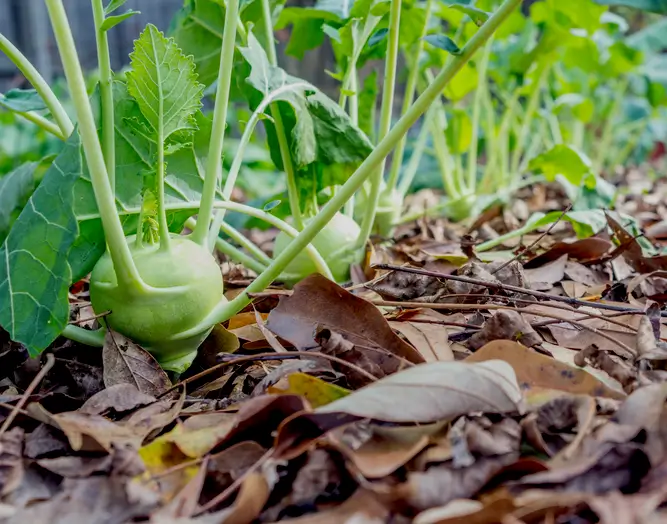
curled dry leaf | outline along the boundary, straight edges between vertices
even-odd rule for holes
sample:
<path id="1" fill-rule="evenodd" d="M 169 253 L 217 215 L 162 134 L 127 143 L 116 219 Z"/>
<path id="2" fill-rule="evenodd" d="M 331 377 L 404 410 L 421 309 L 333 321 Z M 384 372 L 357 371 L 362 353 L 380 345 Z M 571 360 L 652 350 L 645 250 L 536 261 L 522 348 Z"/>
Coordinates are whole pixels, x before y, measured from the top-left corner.
<path id="1" fill-rule="evenodd" d="M 331 413 L 340 412 L 366 418 L 395 422 L 422 423 L 454 418 L 472 412 L 502 413 L 522 411 L 523 399 L 512 367 L 501 361 L 490 361 L 476 364 L 461 362 L 436 362 L 418 365 L 386 377 L 347 396 L 317 409 L 315 413 Z"/>

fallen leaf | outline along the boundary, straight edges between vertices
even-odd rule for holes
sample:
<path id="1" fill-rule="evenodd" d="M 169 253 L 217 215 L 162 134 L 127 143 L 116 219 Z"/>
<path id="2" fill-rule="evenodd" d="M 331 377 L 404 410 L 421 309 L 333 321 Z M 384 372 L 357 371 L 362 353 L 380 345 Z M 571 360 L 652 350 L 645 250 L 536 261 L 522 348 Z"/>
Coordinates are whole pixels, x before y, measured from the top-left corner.
<path id="1" fill-rule="evenodd" d="M 465 359 L 467 363 L 503 360 L 512 367 L 516 375 L 517 380 L 523 390 L 529 392 L 534 389 L 554 389 L 574 394 L 581 394 L 618 399 L 626 398 L 623 393 L 612 389 L 585 371 L 568 365 L 546 356 L 535 352 L 516 342 L 505 340 L 498 340 L 489 343 Z"/>
<path id="2" fill-rule="evenodd" d="M 524 265 L 525 268 L 535 268 L 557 259 L 566 254 L 570 260 L 576 260 L 580 262 L 587 262 L 599 259 L 605 255 L 612 248 L 613 244 L 607 239 L 596 237 L 583 238 L 572 242 L 558 242 L 552 246 L 545 252 L 530 259 Z"/>
<path id="3" fill-rule="evenodd" d="M 132 384 L 141 392 L 156 397 L 171 387 L 171 383 L 166 373 L 160 366 L 152 355 L 130 340 L 115 332 L 108 330 L 102 352 L 103 364 L 103 375 L 104 383 L 107 388 L 117 384 L 127 383 Z"/>
<path id="4" fill-rule="evenodd" d="M 270 524 L 380 524 L 386 522 L 390 516 L 388 508 L 384 506 L 372 492 L 363 488 L 359 488 L 346 500 L 341 504 L 332 508 L 324 508 L 319 512 L 295 518 L 287 518 Z"/>
<path id="5" fill-rule="evenodd" d="M 521 411 L 523 402 L 521 393 L 511 366 L 502 361 L 490 361 L 478 364 L 470 364 L 462 362 L 435 362 L 412 367 L 384 378 L 331 403 L 317 409 L 315 413 L 328 413 L 341 412 L 361 417 L 396 422 L 422 423 L 448 419 L 471 412 L 503 413 Z"/>
<path id="6" fill-rule="evenodd" d="M 13 491 L 19 486 L 23 478 L 24 470 L 22 457 L 24 436 L 26 436 L 22 428 L 15 427 L 0 436 L 0 494 L 4 496 Z"/>
<path id="7" fill-rule="evenodd" d="M 126 383 L 120 383 L 110 386 L 89 398 L 77 412 L 95 415 L 100 415 L 110 411 L 118 413 L 126 412 L 151 403 L 155 401 L 155 397 L 141 392 L 137 388 L 134 384 Z"/>
<path id="8" fill-rule="evenodd" d="M 314 408 L 325 405 L 333 401 L 348 395 L 350 391 L 346 389 L 324 381 L 320 379 L 304 373 L 297 372 L 290 374 L 287 378 L 288 384 L 286 389 L 281 389 L 272 385 L 267 392 L 274 394 L 287 394 L 300 395 L 307 399 L 310 405 Z"/>
<path id="9" fill-rule="evenodd" d="M 454 360 L 454 355 L 448 342 L 448 331 L 446 327 L 438 324 L 421 323 L 405 321 L 398 322 L 390 320 L 389 324 L 393 329 L 400 332 L 419 352 L 426 362 L 447 361 Z"/>
<path id="10" fill-rule="evenodd" d="M 346 339 L 359 346 L 376 347 L 414 363 L 424 362 L 422 356 L 411 346 L 399 338 L 392 330 L 380 312 L 375 306 L 363 299 L 355 296 L 319 274 L 315 274 L 308 277 L 295 286 L 293 294 L 288 297 L 282 297 L 278 306 L 269 314 L 267 326 L 272 332 L 291 343 L 300 351 L 318 347 L 313 336 L 324 327 L 344 335 Z"/>
<path id="11" fill-rule="evenodd" d="M 565 274 L 565 266 L 569 256 L 565 254 L 560 257 L 547 263 L 533 269 L 525 269 L 525 275 L 531 289 L 541 290 L 539 289 L 548 290 L 552 288 L 555 283 L 560 282 L 563 278 Z"/>
<path id="12" fill-rule="evenodd" d="M 523 317 L 520 313 L 512 310 L 498 310 L 484 323 L 483 327 L 468 340 L 468 346 L 473 350 L 477 350 L 492 341 L 497 340 L 511 340 L 521 342 L 524 346 L 531 347 L 541 344 L 543 340 L 527 321 Z"/>

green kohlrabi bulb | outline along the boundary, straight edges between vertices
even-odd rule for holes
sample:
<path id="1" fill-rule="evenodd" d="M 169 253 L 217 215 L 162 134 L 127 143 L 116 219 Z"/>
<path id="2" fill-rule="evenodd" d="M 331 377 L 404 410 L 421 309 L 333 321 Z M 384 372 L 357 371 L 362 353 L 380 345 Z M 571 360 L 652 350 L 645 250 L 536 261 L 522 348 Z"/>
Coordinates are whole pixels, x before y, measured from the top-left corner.
<path id="1" fill-rule="evenodd" d="M 349 278 L 350 264 L 362 262 L 364 251 L 354 248 L 361 229 L 353 219 L 338 212 L 333 218 L 318 234 L 311 243 L 327 263 L 336 281 L 343 282 Z M 297 282 L 317 271 L 316 267 L 309 257 L 306 251 L 302 251 L 289 265 L 281 276 L 281 280 L 291 284 Z M 283 252 L 291 240 L 290 236 L 282 232 L 276 238 L 274 250 L 274 255 L 277 256 Z M 311 219 L 306 219 L 304 223 L 308 224 Z"/>
<path id="2" fill-rule="evenodd" d="M 91 275 L 90 290 L 92 304 L 96 314 L 111 311 L 104 319 L 111 328 L 135 341 L 151 352 L 165 369 L 181 371 L 188 367 L 196 355 L 197 348 L 210 332 L 213 326 L 205 328 L 194 336 L 183 338 L 178 335 L 197 326 L 224 299 L 222 274 L 216 260 L 206 249 L 184 237 L 173 235 L 169 251 L 161 250 L 159 244 L 151 244 L 138 247 L 129 238 L 133 260 L 142 279 L 151 288 L 144 290 L 128 289 L 124 286 L 118 285 L 111 258 L 108 251 L 97 263 Z"/>

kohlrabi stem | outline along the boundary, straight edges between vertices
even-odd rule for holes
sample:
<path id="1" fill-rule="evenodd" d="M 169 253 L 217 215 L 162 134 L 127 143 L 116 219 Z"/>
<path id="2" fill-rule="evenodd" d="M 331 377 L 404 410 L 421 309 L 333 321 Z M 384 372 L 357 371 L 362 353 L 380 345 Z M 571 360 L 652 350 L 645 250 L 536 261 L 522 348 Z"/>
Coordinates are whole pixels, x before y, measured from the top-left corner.
<path id="1" fill-rule="evenodd" d="M 33 111 L 28 112 L 16 112 L 16 114 L 31 122 L 35 124 L 47 132 L 51 133 L 58 138 L 64 141 L 68 138 L 63 134 L 61 129 L 53 122 L 52 122 L 41 115 Z"/>
<path id="2" fill-rule="evenodd" d="M 62 135 L 66 138 L 72 134 L 74 127 L 70 119 L 62 105 L 46 81 L 28 59 L 0 32 L 0 49 L 16 66 L 40 95 L 51 113 L 60 130 Z"/>
<path id="3" fill-rule="evenodd" d="M 447 84 L 521 2 L 521 0 L 506 0 L 483 25 L 463 48 L 460 55 L 452 58 L 440 72 L 434 80 L 415 101 L 411 107 L 395 124 L 386 136 L 377 145 L 355 172 L 300 233 L 257 279 L 243 292 L 231 301 L 226 303 L 222 302 L 197 326 L 190 330 L 181 334 L 182 338 L 202 331 L 202 329 L 228 319 L 249 304 L 251 299 L 249 294 L 263 291 L 267 287 L 284 271 L 291 262 L 333 218 L 350 198 L 376 170 L 396 146 L 399 141 L 426 111 L 433 102 L 441 93 Z"/>
<path id="4" fill-rule="evenodd" d="M 607 118 L 605 122 L 597 150 L 597 154 L 593 166 L 594 172 L 601 173 L 605 166 L 605 159 L 609 153 L 613 140 L 615 122 L 629 84 L 629 80 L 623 79 L 615 91 L 615 95 Z"/>
<path id="5" fill-rule="evenodd" d="M 356 68 L 355 66 L 350 83 L 350 87 L 354 94 L 350 97 L 349 104 L 349 114 L 353 124 L 357 127 L 359 114 L 358 107 L 358 80 Z M 355 197 L 354 195 L 346 202 L 343 213 L 352 218 L 354 217 L 355 201 Z"/>
<path id="6" fill-rule="evenodd" d="M 286 176 L 286 182 L 291 213 L 294 224 L 300 231 L 303 227 L 303 220 L 300 207 L 299 198 L 299 193 L 296 181 L 296 175 L 291 155 L 287 133 L 282 118 L 278 104 L 274 102 L 269 109 L 274 123 L 282 161 Z M 273 32 L 273 24 L 269 0 L 262 0 L 262 13 L 267 44 L 266 54 L 270 64 L 274 66 L 278 66 L 276 47 Z"/>
<path id="7" fill-rule="evenodd" d="M 264 221 L 282 231 L 291 237 L 296 237 L 300 232 L 281 219 L 263 210 L 255 208 L 251 206 L 233 202 L 215 202 L 215 208 L 224 209 L 241 213 Z M 305 250 L 309 257 L 316 267 L 318 271 L 329 279 L 334 280 L 331 272 L 326 262 L 312 244 L 308 244 L 301 250 Z"/>
<path id="8" fill-rule="evenodd" d="M 538 65 L 538 69 L 534 84 L 531 90 L 522 123 L 514 150 L 512 154 L 510 166 L 510 178 L 516 177 L 520 162 L 525 150 L 534 118 L 539 108 L 539 103 L 541 99 L 541 91 L 550 69 L 550 64 L 544 63 Z"/>
<path id="9" fill-rule="evenodd" d="M 401 115 L 405 114 L 409 109 L 414 99 L 415 94 L 420 71 L 419 66 L 419 62 L 424 46 L 424 38 L 428 28 L 432 7 L 433 0 L 427 0 L 424 9 L 424 23 L 418 40 L 414 48 L 412 60 L 407 61 L 410 66 L 410 68 L 405 88 Z M 407 135 L 401 139 L 393 154 L 390 172 L 387 183 L 387 191 L 391 191 L 397 187 L 399 176 L 403 161 L 407 139 Z"/>
<path id="10" fill-rule="evenodd" d="M 228 257 L 235 262 L 241 264 L 245 267 L 259 274 L 266 269 L 266 265 L 253 258 L 223 239 L 218 237 L 214 240 L 215 249 Z"/>
<path id="11" fill-rule="evenodd" d="M 197 223 L 192 235 L 192 240 L 203 246 L 208 242 L 208 233 L 213 213 L 216 190 L 221 177 L 223 149 L 232 73 L 233 69 L 235 45 L 238 21 L 239 0 L 227 0 L 226 5 L 226 10 L 219 69 L 211 136 L 206 164 L 205 177 Z"/>
<path id="12" fill-rule="evenodd" d="M 426 114 L 407 166 L 402 176 L 398 185 L 398 190 L 401 195 L 405 196 L 409 190 L 416 175 L 428 140 L 430 123 L 433 118 L 434 113 L 431 107 Z"/>
<path id="13" fill-rule="evenodd" d="M 72 324 L 68 324 L 61 333 L 61 335 L 71 340 L 93 347 L 104 347 L 106 328 L 100 328 L 96 330 L 88 330 Z"/>
<path id="14" fill-rule="evenodd" d="M 378 133 L 378 142 L 382 141 L 387 135 L 391 127 L 391 121 L 397 72 L 397 63 L 399 47 L 399 36 L 401 8 L 402 0 L 391 0 L 387 51 L 385 65 L 381 111 Z M 370 236 L 374 225 L 384 173 L 386 158 L 382 158 L 371 179 L 371 185 L 367 208 L 362 219 L 359 236 L 355 246 L 360 249 L 364 247 Z"/>
<path id="15" fill-rule="evenodd" d="M 486 43 L 478 71 L 478 82 L 477 89 L 474 96 L 472 120 L 472 134 L 469 152 L 468 151 L 467 182 L 468 191 L 475 193 L 477 184 L 477 176 L 478 146 L 481 116 L 484 97 L 484 93 L 488 88 L 487 84 L 488 80 L 487 75 L 493 41 L 493 37 Z"/>
<path id="16" fill-rule="evenodd" d="M 249 252 L 256 259 L 266 266 L 268 266 L 273 260 L 265 253 L 253 242 L 232 226 L 224 222 L 220 224 L 220 230 L 227 235 L 234 241 Z"/>
<path id="17" fill-rule="evenodd" d="M 211 242 L 217 250 L 238 263 L 242 264 L 252 270 L 260 274 L 272 260 L 257 247 L 257 246 L 247 239 L 239 232 L 233 229 L 242 239 L 239 243 L 243 242 L 253 246 L 253 255 L 255 249 L 261 253 L 261 258 L 253 257 L 243 252 L 232 244 L 216 235 Z M 187 228 L 194 229 L 196 222 L 193 218 L 189 218 L 185 224 Z M 223 222 L 220 226 L 232 228 Z M 266 263 L 260 260 L 267 259 Z"/>
<path id="18" fill-rule="evenodd" d="M 107 31 L 102 29 L 105 18 L 103 0 L 92 0 L 93 13 L 96 35 L 96 40 L 98 57 L 99 83 L 101 103 L 102 135 L 102 147 L 111 187 L 115 193 L 115 136 L 112 76 Z"/>
<path id="19" fill-rule="evenodd" d="M 146 288 L 136 268 L 117 213 L 114 199 L 96 127 L 75 45 L 62 0 L 45 0 L 48 10 L 70 92 L 77 116 L 80 134 L 103 227 L 108 247 L 119 283 L 131 289 L 142 290 Z"/>
<path id="20" fill-rule="evenodd" d="M 159 227 L 160 249 L 164 251 L 169 251 L 171 244 L 171 240 L 168 225 L 165 204 L 165 193 L 164 189 L 165 181 L 165 172 L 166 168 L 164 154 L 164 141 L 163 118 L 160 118 L 157 133 L 157 178 L 156 182 L 157 190 L 158 222 Z M 162 95 L 162 86 L 157 86 L 160 92 L 159 99 L 159 115 L 163 114 L 162 108 L 164 99 Z M 204 194 L 202 194 L 202 199 L 204 198 Z"/>

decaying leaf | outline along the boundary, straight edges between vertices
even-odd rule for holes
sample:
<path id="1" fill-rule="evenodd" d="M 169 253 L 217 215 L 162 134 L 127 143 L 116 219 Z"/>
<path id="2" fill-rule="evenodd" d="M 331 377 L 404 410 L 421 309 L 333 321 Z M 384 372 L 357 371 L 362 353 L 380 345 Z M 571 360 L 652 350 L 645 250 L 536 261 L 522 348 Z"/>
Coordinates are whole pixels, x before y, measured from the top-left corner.
<path id="1" fill-rule="evenodd" d="M 165 372 L 151 355 L 133 342 L 119 334 L 108 330 L 103 351 L 104 374 L 103 374 L 105 386 L 109 387 L 118 384 L 126 383 L 134 385 L 141 393 L 156 396 L 162 393 L 172 385 Z"/>

